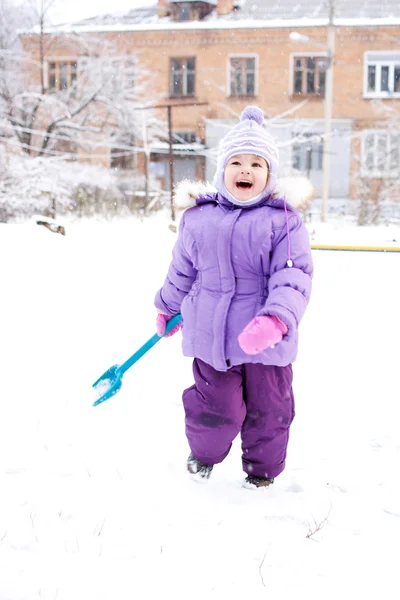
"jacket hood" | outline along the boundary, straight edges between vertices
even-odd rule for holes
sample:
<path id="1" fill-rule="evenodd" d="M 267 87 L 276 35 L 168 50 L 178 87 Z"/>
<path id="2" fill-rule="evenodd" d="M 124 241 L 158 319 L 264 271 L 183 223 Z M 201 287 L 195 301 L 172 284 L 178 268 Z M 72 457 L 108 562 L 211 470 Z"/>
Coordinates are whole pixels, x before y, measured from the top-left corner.
<path id="1" fill-rule="evenodd" d="M 297 210 L 307 207 L 314 195 L 314 189 L 309 179 L 301 176 L 292 176 L 278 179 L 272 195 L 263 201 L 267 203 L 271 201 L 280 199 L 284 200 L 286 204 Z M 206 182 L 201 182 L 186 180 L 182 180 L 176 187 L 174 198 L 174 204 L 177 210 L 185 210 L 196 205 L 199 198 L 209 198 L 213 201 L 218 192 L 212 185 Z"/>

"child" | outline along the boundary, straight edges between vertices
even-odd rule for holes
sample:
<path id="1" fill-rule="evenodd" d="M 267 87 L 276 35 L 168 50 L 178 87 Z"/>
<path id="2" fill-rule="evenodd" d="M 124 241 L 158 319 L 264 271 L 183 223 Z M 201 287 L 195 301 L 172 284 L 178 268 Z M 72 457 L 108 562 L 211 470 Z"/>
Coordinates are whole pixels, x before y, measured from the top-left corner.
<path id="1" fill-rule="evenodd" d="M 176 313 L 182 312 L 183 354 L 194 358 L 193 369 L 195 384 L 183 392 L 186 432 L 191 452 L 186 464 L 188 472 L 203 481 L 209 478 L 214 465 L 225 459 L 236 436 L 241 432 L 243 469 L 247 475 L 244 485 L 248 487 L 268 487 L 284 469 L 290 426 L 294 416 L 294 401 L 292 389 L 292 364 L 297 354 L 298 326 L 309 301 L 313 268 L 308 234 L 296 209 L 310 199 L 312 188 L 307 180 L 295 178 L 289 191 L 277 180 L 278 150 L 271 137 L 262 126 L 264 113 L 256 107 L 246 107 L 239 122 L 222 140 L 214 183 L 217 192 L 204 193 L 193 201 L 193 206 L 182 215 L 178 237 L 165 283 L 156 295 L 155 305 L 158 310 L 157 333 L 163 335 L 167 321 Z M 177 325 L 168 335 L 179 330 Z"/>

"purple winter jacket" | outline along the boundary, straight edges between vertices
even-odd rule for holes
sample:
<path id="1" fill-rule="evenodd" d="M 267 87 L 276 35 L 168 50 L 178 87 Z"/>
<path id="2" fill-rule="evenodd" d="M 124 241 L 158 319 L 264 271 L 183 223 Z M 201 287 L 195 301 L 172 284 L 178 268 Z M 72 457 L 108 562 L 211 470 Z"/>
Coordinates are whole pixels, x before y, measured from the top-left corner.
<path id="1" fill-rule="evenodd" d="M 246 363 L 261 363 L 267 365 L 285 366 L 295 361 L 298 344 L 298 326 L 309 300 L 313 270 L 309 237 L 302 220 L 296 209 L 304 199 L 296 191 L 303 187 L 295 183 L 284 197 L 270 197 L 251 207 L 237 207 L 218 193 L 210 193 L 197 198 L 195 206 L 185 211 L 181 219 L 178 238 L 173 251 L 173 257 L 164 284 L 155 297 L 155 307 L 171 315 L 182 312 L 183 355 L 199 358 L 219 371 L 225 371 L 231 366 Z M 255 315 L 276 315 L 288 326 L 288 332 L 280 343 L 254 356 L 246 355 L 239 346 L 238 336 Z"/>

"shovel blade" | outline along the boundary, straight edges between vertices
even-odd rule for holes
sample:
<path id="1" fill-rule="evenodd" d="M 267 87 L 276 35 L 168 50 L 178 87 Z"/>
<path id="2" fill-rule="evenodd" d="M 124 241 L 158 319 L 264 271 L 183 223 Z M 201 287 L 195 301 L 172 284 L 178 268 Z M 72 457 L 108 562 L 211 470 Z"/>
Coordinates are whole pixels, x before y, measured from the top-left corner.
<path id="1" fill-rule="evenodd" d="M 98 399 L 93 403 L 93 406 L 96 406 L 112 397 L 120 390 L 122 383 L 122 374 L 119 369 L 119 365 L 114 365 L 106 371 L 103 374 L 92 386 L 96 391 L 99 395 Z"/>

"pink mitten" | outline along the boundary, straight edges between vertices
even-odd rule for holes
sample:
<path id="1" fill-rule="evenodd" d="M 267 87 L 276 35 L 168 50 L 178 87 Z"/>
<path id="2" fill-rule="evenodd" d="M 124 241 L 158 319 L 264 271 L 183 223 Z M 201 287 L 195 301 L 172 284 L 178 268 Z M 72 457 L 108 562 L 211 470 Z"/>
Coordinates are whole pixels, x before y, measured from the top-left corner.
<path id="1" fill-rule="evenodd" d="M 255 355 L 268 348 L 272 347 L 281 341 L 283 336 L 287 333 L 288 329 L 286 325 L 277 317 L 273 316 L 259 316 L 254 318 L 244 329 L 238 338 L 239 344 L 242 350 L 249 355 Z"/>
<path id="2" fill-rule="evenodd" d="M 181 329 L 181 322 L 180 322 L 175 326 L 173 327 L 169 333 L 164 336 L 164 331 L 165 331 L 167 323 L 172 317 L 163 313 L 159 313 L 157 316 L 156 323 L 156 329 L 157 333 L 160 337 L 165 336 L 163 337 L 169 337 L 173 335 L 178 331 Z"/>

